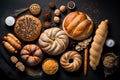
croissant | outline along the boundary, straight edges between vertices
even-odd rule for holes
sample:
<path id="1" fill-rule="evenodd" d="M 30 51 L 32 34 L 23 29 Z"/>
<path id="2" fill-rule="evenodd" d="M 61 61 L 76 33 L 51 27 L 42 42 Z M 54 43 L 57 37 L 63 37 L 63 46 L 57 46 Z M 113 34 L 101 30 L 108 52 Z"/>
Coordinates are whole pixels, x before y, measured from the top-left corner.
<path id="1" fill-rule="evenodd" d="M 99 64 L 101 56 L 102 50 L 103 50 L 103 46 L 105 42 L 108 32 L 108 27 L 107 23 L 108 25 L 108 20 L 103 20 L 105 21 L 101 21 L 101 22 L 98 26 L 98 28 L 95 33 L 95 35 L 93 39 L 93 41 L 91 45 L 90 52 L 89 50 L 90 54 L 90 57 L 89 55 L 90 60 L 89 65 L 90 63 L 90 67 L 94 70 L 96 70 L 96 68 Z"/>

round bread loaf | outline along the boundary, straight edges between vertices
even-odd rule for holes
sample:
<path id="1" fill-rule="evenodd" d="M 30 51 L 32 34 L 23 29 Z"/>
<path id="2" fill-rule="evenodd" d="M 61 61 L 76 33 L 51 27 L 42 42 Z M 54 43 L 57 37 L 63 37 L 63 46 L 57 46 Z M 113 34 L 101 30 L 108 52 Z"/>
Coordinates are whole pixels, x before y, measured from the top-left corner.
<path id="1" fill-rule="evenodd" d="M 75 40 L 82 40 L 88 38 L 91 34 L 93 30 L 93 26 L 94 28 L 93 23 L 93 22 L 88 15 L 82 12 L 75 11 L 70 13 L 64 18 L 62 25 L 63 29 L 69 37 Z"/>
<path id="2" fill-rule="evenodd" d="M 82 64 L 82 57 L 78 52 L 74 51 L 68 51 L 62 55 L 60 59 L 60 63 L 61 65 L 66 71 L 71 72 L 77 71 L 81 66 Z"/>
<path id="3" fill-rule="evenodd" d="M 21 49 L 20 55 L 22 59 L 26 64 L 30 66 L 34 66 L 40 63 L 42 60 L 43 55 L 41 50 L 37 45 L 33 44 L 27 44 L 29 45 L 25 45 L 22 50 Z"/>
<path id="4" fill-rule="evenodd" d="M 24 41 L 29 41 L 27 42 L 34 41 L 37 37 L 38 39 L 42 26 L 41 21 L 37 18 L 31 15 L 25 15 L 21 16 L 20 18 L 18 18 L 14 27 L 14 31 L 17 36 Z"/>
<path id="5" fill-rule="evenodd" d="M 58 28 L 48 28 L 50 29 L 46 29 L 41 35 L 38 42 L 39 42 L 39 44 L 42 50 L 47 53 L 51 55 L 56 55 L 60 54 L 64 51 L 65 51 L 69 43 L 69 39 L 67 35 L 66 35 L 64 31 Z"/>

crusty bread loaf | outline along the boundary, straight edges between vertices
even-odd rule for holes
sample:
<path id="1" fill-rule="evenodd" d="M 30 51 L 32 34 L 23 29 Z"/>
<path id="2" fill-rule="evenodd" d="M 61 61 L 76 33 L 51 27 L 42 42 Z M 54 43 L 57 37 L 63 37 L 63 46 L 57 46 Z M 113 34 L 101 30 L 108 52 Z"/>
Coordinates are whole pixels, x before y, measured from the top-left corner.
<path id="1" fill-rule="evenodd" d="M 88 15 L 82 12 L 74 11 L 76 12 L 72 12 L 67 15 L 64 19 L 62 25 L 63 29 L 69 37 L 70 37 L 75 40 L 82 40 L 90 36 L 93 30 L 93 22 Z"/>
<path id="2" fill-rule="evenodd" d="M 91 45 L 90 52 L 90 63 L 89 63 L 93 70 L 96 70 L 96 68 L 99 64 L 100 58 L 101 58 L 101 54 L 103 50 L 104 43 L 106 39 L 108 32 L 108 27 L 107 23 L 108 25 L 108 20 L 103 20 L 105 21 L 100 21 L 102 22 L 98 25 L 98 29 L 96 31 L 95 35 L 93 39 L 93 41 Z"/>

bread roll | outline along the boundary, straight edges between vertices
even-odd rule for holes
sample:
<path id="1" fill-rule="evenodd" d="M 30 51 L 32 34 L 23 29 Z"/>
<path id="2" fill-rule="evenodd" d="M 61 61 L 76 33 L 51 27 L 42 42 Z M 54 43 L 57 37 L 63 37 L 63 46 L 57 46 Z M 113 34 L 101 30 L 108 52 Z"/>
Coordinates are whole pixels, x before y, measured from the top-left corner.
<path id="1" fill-rule="evenodd" d="M 108 32 L 108 27 L 107 23 L 108 25 L 108 20 L 103 20 L 105 21 L 100 21 L 102 22 L 98 25 L 98 29 L 96 30 L 95 37 L 94 35 L 93 41 L 91 45 L 90 52 L 90 58 L 89 56 L 90 60 L 90 63 L 89 63 L 92 69 L 95 70 L 96 70 L 96 68 L 99 64 L 101 56 L 102 50 L 103 52 L 103 48 Z"/>
<path id="2" fill-rule="evenodd" d="M 81 40 L 85 39 L 90 36 L 93 30 L 93 22 L 88 15 L 82 12 L 74 11 L 76 12 L 72 12 L 67 15 L 64 19 L 62 25 L 63 29 L 69 37 L 70 37 L 75 40 Z"/>

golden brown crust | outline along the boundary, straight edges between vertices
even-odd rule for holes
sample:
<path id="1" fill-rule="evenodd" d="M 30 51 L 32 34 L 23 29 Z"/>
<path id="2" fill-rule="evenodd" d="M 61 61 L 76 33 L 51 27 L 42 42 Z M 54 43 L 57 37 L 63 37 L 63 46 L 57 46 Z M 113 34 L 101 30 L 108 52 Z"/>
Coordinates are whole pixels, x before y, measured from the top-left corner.
<path id="1" fill-rule="evenodd" d="M 26 64 L 30 66 L 34 66 L 38 64 L 42 61 L 43 55 L 43 54 L 41 50 L 37 45 L 33 44 L 29 44 L 25 45 L 22 49 L 20 53 L 20 55 L 22 59 Z"/>
<path id="2" fill-rule="evenodd" d="M 63 29 L 69 37 L 70 37 L 75 40 L 82 40 L 90 36 L 93 30 L 93 26 L 94 28 L 93 23 L 93 22 L 88 15 L 82 12 L 74 11 L 76 12 L 72 12 L 65 17 L 62 24 Z"/>
<path id="3" fill-rule="evenodd" d="M 90 54 L 90 58 L 89 56 L 90 59 L 90 63 L 89 61 L 90 67 L 94 70 L 96 70 L 96 68 L 99 64 L 101 56 L 103 49 L 104 44 L 108 33 L 108 25 L 107 27 L 108 23 L 108 20 L 103 20 L 105 21 L 101 21 L 101 22 L 98 26 L 98 28 L 95 33 L 95 35 L 93 39 L 93 41 L 91 45 L 90 52 L 89 50 Z"/>
<path id="4" fill-rule="evenodd" d="M 17 36 L 24 41 L 29 41 L 27 42 L 33 41 L 37 38 L 38 38 L 39 35 L 42 27 L 41 21 L 37 18 L 31 15 L 23 15 L 25 16 L 20 16 L 22 17 L 18 18 L 14 27 L 14 31 Z"/>
<path id="5" fill-rule="evenodd" d="M 41 6 L 38 4 L 34 4 L 36 3 L 32 4 L 31 4 L 29 8 L 30 12 L 34 15 L 38 15 L 41 11 Z"/>
<path id="6" fill-rule="evenodd" d="M 66 71 L 71 72 L 77 71 L 81 66 L 82 64 L 82 57 L 78 52 L 71 50 L 72 51 L 68 51 L 63 54 L 60 59 L 60 63 L 61 65 Z M 70 62 L 71 58 L 73 60 L 74 61 Z"/>

